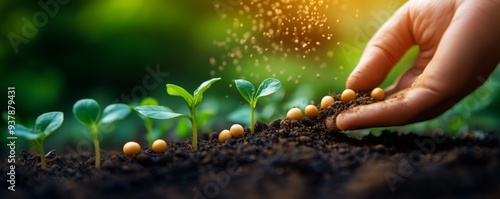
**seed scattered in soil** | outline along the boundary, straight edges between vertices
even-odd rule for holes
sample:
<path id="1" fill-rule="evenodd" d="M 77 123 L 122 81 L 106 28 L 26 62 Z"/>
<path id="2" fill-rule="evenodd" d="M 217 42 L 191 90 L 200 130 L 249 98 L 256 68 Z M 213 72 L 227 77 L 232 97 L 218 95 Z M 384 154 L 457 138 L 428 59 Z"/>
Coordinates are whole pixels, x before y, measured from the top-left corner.
<path id="1" fill-rule="evenodd" d="M 225 129 L 223 130 L 219 133 L 218 139 L 220 143 L 224 143 L 228 140 L 232 138 L 232 136 L 229 130 Z"/>
<path id="2" fill-rule="evenodd" d="M 325 109 L 332 105 L 335 101 L 333 97 L 331 96 L 324 96 L 321 101 L 321 109 Z"/>
<path id="3" fill-rule="evenodd" d="M 385 94 L 384 90 L 378 87 L 374 89 L 373 89 L 371 93 L 371 97 L 375 98 L 375 99 L 380 101 L 384 99 L 385 98 Z"/>
<path id="4" fill-rule="evenodd" d="M 230 129 L 231 130 L 229 130 L 232 137 L 236 138 L 241 137 L 244 133 L 244 128 L 239 124 L 233 124 Z"/>
<path id="5" fill-rule="evenodd" d="M 290 109 L 287 113 L 287 118 L 291 120 L 295 120 L 299 121 L 301 120 L 303 116 L 302 111 L 298 108 L 294 108 Z"/>
<path id="6" fill-rule="evenodd" d="M 379 102 L 379 101 L 371 97 L 369 92 L 361 92 L 354 94 L 355 98 L 348 102 L 341 100 L 342 95 L 338 94 L 333 96 L 336 101 L 330 106 L 326 109 L 321 109 L 319 116 L 320 119 L 325 119 L 325 127 L 331 131 L 334 132 L 340 131 L 339 130 L 336 125 L 336 117 L 341 113 L 349 110 L 357 106 L 366 105 Z M 355 91 L 350 90 L 353 92 Z"/>
<path id="7" fill-rule="evenodd" d="M 132 142 L 127 142 L 123 147 L 123 151 L 125 155 L 129 157 L 133 157 L 135 155 L 139 154 L 141 152 L 141 148 L 139 144 L 136 142 L 130 141 Z"/>
<path id="8" fill-rule="evenodd" d="M 164 140 L 160 139 L 156 140 L 155 140 L 152 145 L 152 150 L 156 153 L 162 153 L 166 151 L 167 149 L 167 144 Z"/>
<path id="9" fill-rule="evenodd" d="M 345 102 L 349 102 L 355 99 L 356 97 L 356 93 L 351 89 L 347 89 L 343 91 L 341 95 L 341 100 Z"/>
<path id="10" fill-rule="evenodd" d="M 313 118 L 313 117 L 317 117 L 319 113 L 318 108 L 314 105 L 308 105 L 307 107 L 306 105 L 305 112 L 306 116 Z"/>

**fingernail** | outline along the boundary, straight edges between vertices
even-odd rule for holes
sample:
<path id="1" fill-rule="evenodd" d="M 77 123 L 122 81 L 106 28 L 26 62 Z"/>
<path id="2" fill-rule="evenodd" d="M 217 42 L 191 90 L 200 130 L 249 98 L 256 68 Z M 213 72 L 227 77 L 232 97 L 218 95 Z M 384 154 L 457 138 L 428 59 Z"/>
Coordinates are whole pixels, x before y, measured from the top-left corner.
<path id="1" fill-rule="evenodd" d="M 331 116 L 326 119 L 325 124 L 327 129 L 333 132 L 338 132 L 339 130 L 336 125 L 336 118 L 333 116 Z"/>

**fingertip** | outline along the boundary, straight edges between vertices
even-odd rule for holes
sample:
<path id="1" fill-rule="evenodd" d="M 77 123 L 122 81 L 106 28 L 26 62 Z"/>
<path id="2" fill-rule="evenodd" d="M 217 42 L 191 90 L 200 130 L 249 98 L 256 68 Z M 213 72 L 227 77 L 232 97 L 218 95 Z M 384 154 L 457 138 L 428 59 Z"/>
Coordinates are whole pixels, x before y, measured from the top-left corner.
<path id="1" fill-rule="evenodd" d="M 408 13 L 407 6 L 404 6 L 394 14 L 376 33 L 370 40 L 364 50 L 359 62 L 349 77 L 346 82 L 346 87 L 358 91 L 368 91 L 380 85 L 393 67 L 406 52 L 415 43 L 411 31 L 411 24 L 407 17 Z"/>
<path id="2" fill-rule="evenodd" d="M 336 125 L 337 129 L 342 131 L 347 130 L 353 130 L 353 129 L 348 128 L 352 126 L 352 120 L 349 118 L 352 118 L 353 114 L 356 114 L 349 111 L 347 111 L 339 114 L 336 119 Z"/>
<path id="3" fill-rule="evenodd" d="M 339 130 L 336 125 L 336 118 L 333 116 L 331 116 L 327 118 L 325 122 L 325 125 L 327 129 L 333 132 L 335 132 L 339 131 Z"/>

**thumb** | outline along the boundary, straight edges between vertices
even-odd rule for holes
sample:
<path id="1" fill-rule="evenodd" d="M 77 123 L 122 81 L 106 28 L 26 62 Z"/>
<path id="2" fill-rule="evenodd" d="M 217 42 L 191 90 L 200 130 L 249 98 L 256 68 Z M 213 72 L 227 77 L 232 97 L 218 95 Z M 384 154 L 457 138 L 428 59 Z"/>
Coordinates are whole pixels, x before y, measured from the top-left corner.
<path id="1" fill-rule="evenodd" d="M 415 43 L 411 32 L 411 23 L 409 15 L 409 3 L 406 3 L 379 29 L 369 42 L 366 47 L 358 64 L 348 78 L 345 86 L 356 91 L 365 91 L 370 90 L 378 86 L 382 82 L 393 67 L 409 48 Z"/>

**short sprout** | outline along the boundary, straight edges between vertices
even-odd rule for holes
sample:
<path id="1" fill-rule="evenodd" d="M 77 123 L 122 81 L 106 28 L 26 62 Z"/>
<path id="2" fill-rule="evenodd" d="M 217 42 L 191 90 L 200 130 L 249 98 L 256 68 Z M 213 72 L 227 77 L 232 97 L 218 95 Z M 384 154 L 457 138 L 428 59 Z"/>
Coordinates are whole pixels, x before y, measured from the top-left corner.
<path id="1" fill-rule="evenodd" d="M 326 109 L 333 104 L 335 100 L 334 99 L 332 96 L 324 96 L 321 101 L 321 105 L 320 103 L 321 109 Z"/>
<path id="2" fill-rule="evenodd" d="M 307 107 L 306 105 L 305 111 L 305 115 L 309 117 L 317 117 L 319 113 L 318 108 L 314 105 L 308 105 Z"/>
<path id="3" fill-rule="evenodd" d="M 291 120 L 301 120 L 303 116 L 302 113 L 302 111 L 298 108 L 294 108 L 290 109 L 287 113 L 287 118 Z"/>
<path id="4" fill-rule="evenodd" d="M 130 141 L 132 142 L 127 142 L 123 147 L 123 151 L 126 156 L 131 157 L 140 153 L 141 152 L 141 148 L 139 144 L 136 142 Z"/>
<path id="5" fill-rule="evenodd" d="M 375 99 L 380 101 L 384 99 L 385 97 L 385 95 L 384 90 L 378 87 L 374 89 L 373 89 L 371 93 L 371 97 L 375 98 Z"/>
<path id="6" fill-rule="evenodd" d="M 355 99 L 356 97 L 356 93 L 351 89 L 347 89 L 343 91 L 341 95 L 341 100 L 345 102 L 349 102 Z"/>
<path id="7" fill-rule="evenodd" d="M 219 137 L 218 138 L 220 143 L 225 143 L 227 140 L 231 139 L 232 136 L 229 130 L 225 129 L 223 130 L 219 133 Z"/>
<path id="8" fill-rule="evenodd" d="M 158 139 L 154 141 L 152 145 L 152 150 L 156 153 L 162 153 L 166 151 L 167 150 L 167 146 L 168 146 L 166 142 L 165 141 L 161 139 Z"/>

